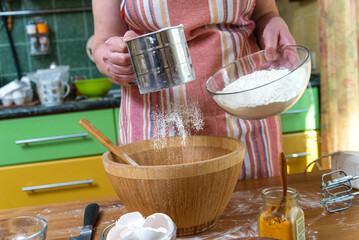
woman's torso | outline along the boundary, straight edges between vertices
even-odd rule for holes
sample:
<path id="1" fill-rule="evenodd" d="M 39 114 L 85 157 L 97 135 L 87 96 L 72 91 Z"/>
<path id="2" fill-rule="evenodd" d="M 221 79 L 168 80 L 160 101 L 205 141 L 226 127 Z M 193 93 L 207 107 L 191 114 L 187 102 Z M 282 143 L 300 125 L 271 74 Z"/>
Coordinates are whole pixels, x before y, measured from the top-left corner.
<path id="1" fill-rule="evenodd" d="M 176 129 L 170 129 L 159 134 L 158 117 L 159 113 L 173 107 L 173 104 L 178 105 L 185 109 L 194 102 L 203 114 L 204 126 L 202 130 L 195 132 L 186 126 L 192 134 L 228 136 L 238 138 L 246 143 L 246 149 L 244 166 L 241 174 L 243 178 L 263 177 L 273 175 L 277 170 L 277 164 L 270 159 L 276 159 L 277 151 L 281 148 L 280 123 L 278 117 L 255 121 L 242 120 L 227 114 L 215 104 L 206 90 L 205 85 L 208 78 L 223 66 L 228 64 L 238 58 L 258 50 L 256 40 L 253 35 L 255 24 L 250 18 L 255 5 L 255 0 L 220 1 L 202 0 L 193 1 L 159 0 L 129 0 L 121 2 L 123 17 L 130 28 L 139 34 L 155 31 L 165 27 L 183 24 L 188 47 L 195 72 L 196 80 L 180 86 L 148 94 L 139 94 L 137 87 L 123 88 L 123 93 L 120 117 L 120 126 L 119 139 L 121 144 L 143 140 L 180 134 Z"/>

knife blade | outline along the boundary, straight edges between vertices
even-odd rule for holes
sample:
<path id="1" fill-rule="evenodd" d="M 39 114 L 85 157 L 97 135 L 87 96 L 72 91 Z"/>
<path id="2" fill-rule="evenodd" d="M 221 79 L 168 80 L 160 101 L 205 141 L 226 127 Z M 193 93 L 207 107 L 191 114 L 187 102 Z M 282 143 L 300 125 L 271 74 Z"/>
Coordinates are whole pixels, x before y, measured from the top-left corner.
<path id="1" fill-rule="evenodd" d="M 90 203 L 92 204 L 87 205 L 85 209 L 84 218 L 84 224 L 82 229 L 80 235 L 72 237 L 71 236 L 69 240 L 91 240 L 92 235 L 92 231 L 95 224 L 97 220 L 99 209 L 99 205 L 95 203 Z"/>

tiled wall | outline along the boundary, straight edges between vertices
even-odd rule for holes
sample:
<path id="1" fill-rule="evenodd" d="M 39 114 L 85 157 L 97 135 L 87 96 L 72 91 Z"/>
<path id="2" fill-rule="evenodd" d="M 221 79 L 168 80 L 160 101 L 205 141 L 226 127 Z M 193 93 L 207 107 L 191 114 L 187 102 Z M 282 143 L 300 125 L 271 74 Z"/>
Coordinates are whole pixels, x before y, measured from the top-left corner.
<path id="1" fill-rule="evenodd" d="M 50 45 L 52 52 L 49 56 L 30 56 L 30 50 L 25 27 L 30 18 L 36 15 L 14 16 L 14 27 L 12 34 L 19 59 L 22 73 L 33 72 L 40 68 L 48 68 L 51 62 L 55 62 L 59 65 L 71 65 L 70 75 L 84 75 L 90 78 L 103 77 L 98 71 L 94 63 L 89 60 L 85 51 L 85 45 L 87 40 L 93 33 L 93 20 L 91 11 L 85 11 L 81 12 L 62 13 L 52 14 L 44 14 L 40 15 L 47 21 L 50 29 Z M 278 7 L 281 15 L 287 23 L 294 37 L 299 45 L 306 46 L 310 51 L 315 53 L 315 68 L 311 70 L 315 73 L 320 71 L 318 24 L 318 18 L 319 14 L 316 0 L 304 0 L 292 2 L 288 0 L 277 0 Z M 24 10 L 63 8 L 82 7 L 91 6 L 91 0 L 15 0 L 12 4 L 13 11 Z M 5 31 L 1 20 L 0 25 L 0 86 L 17 78 L 16 70 Z"/>
<path id="2" fill-rule="evenodd" d="M 77 12 L 15 16 L 13 18 L 14 24 L 12 34 L 23 75 L 29 72 L 33 72 L 40 68 L 48 68 L 53 61 L 60 65 L 70 65 L 70 75 L 84 75 L 90 78 L 104 77 L 98 71 L 95 65 L 87 56 L 85 49 L 86 41 L 93 33 L 93 19 L 91 11 Z M 51 54 L 46 56 L 30 56 L 30 49 L 25 27 L 29 20 L 35 16 L 41 16 L 47 21 L 50 31 L 50 40 Z M 15 0 L 12 4 L 12 11 L 43 9 L 66 8 L 86 7 L 91 6 L 91 0 Z M 8 82 L 17 78 L 17 73 L 11 52 L 8 40 L 2 21 L 0 23 L 0 87 Z M 3 3 L 3 6 L 7 7 L 7 3 Z"/>
<path id="3" fill-rule="evenodd" d="M 297 44 L 307 47 L 312 54 L 312 57 L 315 57 L 313 66 L 312 71 L 314 73 L 320 73 L 320 51 L 319 36 L 318 27 L 319 9 L 317 4 L 317 0 L 304 0 L 296 1 L 282 0 L 278 0 L 277 3 L 279 10 L 280 14 L 287 23 L 292 34 L 295 39 Z"/>

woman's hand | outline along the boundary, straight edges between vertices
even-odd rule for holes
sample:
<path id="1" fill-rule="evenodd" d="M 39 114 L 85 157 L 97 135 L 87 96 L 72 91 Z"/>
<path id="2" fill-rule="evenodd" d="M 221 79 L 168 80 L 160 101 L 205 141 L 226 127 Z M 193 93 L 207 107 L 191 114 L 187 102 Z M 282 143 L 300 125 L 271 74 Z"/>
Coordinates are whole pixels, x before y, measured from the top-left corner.
<path id="1" fill-rule="evenodd" d="M 127 40 L 138 36 L 136 33 L 130 30 L 131 31 L 127 31 L 123 37 L 111 37 L 104 42 L 104 47 L 102 59 L 104 63 L 108 78 L 115 84 L 119 84 L 123 86 L 128 86 L 128 83 L 135 80 L 135 76 L 131 60 L 130 55 L 128 51 L 127 44 L 124 42 Z"/>
<path id="2" fill-rule="evenodd" d="M 269 59 L 273 59 L 275 56 L 277 51 L 277 47 L 281 45 L 296 45 L 295 41 L 291 34 L 287 25 L 283 19 L 279 15 L 279 13 L 274 0 L 257 0 L 252 16 L 252 19 L 255 21 L 256 25 L 255 33 L 258 40 L 259 46 L 266 51 L 266 57 Z"/>
<path id="3" fill-rule="evenodd" d="M 128 86 L 128 83 L 135 80 L 135 76 L 130 57 L 125 40 L 138 36 L 134 31 L 128 31 L 128 27 L 121 17 L 120 7 L 121 1 L 117 0 L 92 0 L 92 8 L 94 19 L 94 39 L 92 47 L 92 53 L 97 67 L 99 71 L 110 79 L 115 84 L 119 84 L 123 86 Z"/>
<path id="4" fill-rule="evenodd" d="M 277 46 L 284 45 L 295 45 L 296 43 L 289 30 L 287 25 L 282 18 L 278 17 L 273 17 L 268 20 L 267 21 L 265 26 L 264 26 L 262 34 L 259 38 L 259 43 L 261 48 L 265 49 L 266 55 L 267 58 L 270 59 L 274 58 L 276 54 L 277 48 Z"/>

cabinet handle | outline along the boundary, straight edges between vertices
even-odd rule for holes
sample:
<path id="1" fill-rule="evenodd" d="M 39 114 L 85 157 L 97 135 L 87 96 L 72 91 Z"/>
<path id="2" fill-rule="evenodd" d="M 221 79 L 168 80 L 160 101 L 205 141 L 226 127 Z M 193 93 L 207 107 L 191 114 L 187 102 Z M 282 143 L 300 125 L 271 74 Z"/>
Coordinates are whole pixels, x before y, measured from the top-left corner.
<path id="1" fill-rule="evenodd" d="M 74 181 L 70 182 L 58 183 L 54 184 L 40 185 L 36 186 L 24 187 L 22 189 L 23 192 L 28 191 L 42 190 L 47 189 L 57 188 L 62 187 L 73 186 L 77 185 L 90 184 L 94 182 L 94 180 L 90 179 L 88 180 Z"/>
<path id="2" fill-rule="evenodd" d="M 23 140 L 19 140 L 15 141 L 15 144 L 23 144 L 39 142 L 51 141 L 53 140 L 66 139 L 80 137 L 84 137 L 88 136 L 88 133 L 81 133 L 79 134 L 73 134 L 69 135 L 55 136 L 51 137 L 39 138 Z"/>
<path id="3" fill-rule="evenodd" d="M 307 152 L 303 152 L 301 153 L 297 153 L 286 155 L 285 154 L 286 158 L 294 158 L 306 156 L 307 156 L 311 154 Z"/>
<path id="4" fill-rule="evenodd" d="M 282 115 L 287 114 L 293 114 L 306 112 L 310 111 L 307 109 L 298 109 L 294 110 L 289 110 L 282 113 L 281 112 Z"/>

